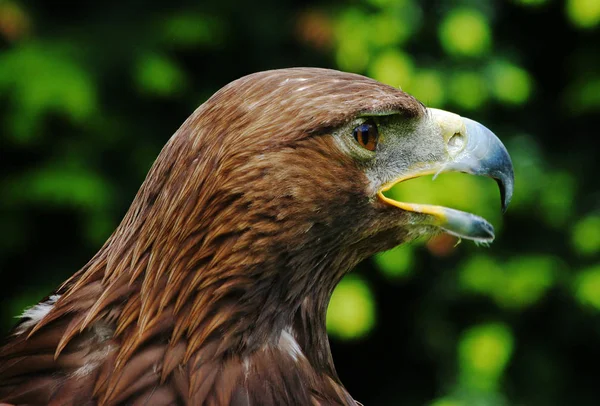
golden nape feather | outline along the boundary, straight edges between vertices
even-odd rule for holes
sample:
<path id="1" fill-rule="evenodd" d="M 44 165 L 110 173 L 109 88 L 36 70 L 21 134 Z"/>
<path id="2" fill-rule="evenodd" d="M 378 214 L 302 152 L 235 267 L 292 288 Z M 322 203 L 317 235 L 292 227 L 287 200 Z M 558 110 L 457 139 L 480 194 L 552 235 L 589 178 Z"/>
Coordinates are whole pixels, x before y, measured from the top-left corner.
<path id="1" fill-rule="evenodd" d="M 336 375 L 325 330 L 325 317 L 330 295 L 340 279 L 362 259 L 420 236 L 444 232 L 481 242 L 493 240 L 493 228 L 478 216 L 442 207 L 396 202 L 384 196 L 383 191 L 402 180 L 444 170 L 454 170 L 496 178 L 501 187 L 504 206 L 512 194 L 512 168 L 508 154 L 498 139 L 482 125 L 453 114 L 428 108 L 405 92 L 362 76 L 317 68 L 297 68 L 263 72 L 246 76 L 223 87 L 193 113 L 167 143 L 148 174 L 123 221 L 96 255 L 50 296 L 28 310 L 0 349 L 0 402 L 16 405 L 173 405 L 356 405 Z M 485 154 L 473 154 L 483 140 L 487 146 Z"/>

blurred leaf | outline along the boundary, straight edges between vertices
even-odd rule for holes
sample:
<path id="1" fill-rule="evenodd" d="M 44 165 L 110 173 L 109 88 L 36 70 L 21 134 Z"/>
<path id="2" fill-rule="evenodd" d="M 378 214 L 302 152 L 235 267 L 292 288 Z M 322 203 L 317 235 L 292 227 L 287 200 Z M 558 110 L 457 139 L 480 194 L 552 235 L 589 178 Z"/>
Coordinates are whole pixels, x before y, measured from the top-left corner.
<path id="1" fill-rule="evenodd" d="M 336 56 L 337 65 L 343 70 L 351 72 L 363 72 L 366 68 L 369 62 L 370 57 L 367 34 L 366 30 L 360 30 L 356 28 L 363 26 L 365 21 L 369 17 L 362 11 L 353 7 L 349 7 L 342 12 L 338 17 L 335 27 L 335 34 L 337 43 Z"/>
<path id="2" fill-rule="evenodd" d="M 442 46 L 447 53 L 454 56 L 469 56 L 471 57 L 483 55 L 491 48 L 492 36 L 491 31 L 486 16 L 474 9 L 459 7 L 451 10 L 444 18 L 439 27 L 439 35 Z"/>
<path id="3" fill-rule="evenodd" d="M 475 72 L 463 71 L 461 72 L 456 72 L 450 76 L 449 89 L 448 93 L 452 101 L 458 106 L 464 109 L 471 110 L 475 110 L 485 103 L 488 97 L 488 88 L 483 76 Z"/>
<path id="4" fill-rule="evenodd" d="M 370 45 L 377 47 L 381 47 L 404 44 L 421 24 L 422 11 L 418 3 L 412 0 L 366 0 L 366 2 L 379 8 L 375 13 L 369 14 L 369 17 L 363 19 L 363 25 L 369 28 L 365 30 L 368 35 Z"/>
<path id="5" fill-rule="evenodd" d="M 367 48 L 366 42 L 356 41 L 342 41 L 339 45 L 336 52 L 336 63 L 345 71 L 358 73 L 359 72 L 363 72 L 368 64 L 369 60 L 369 52 Z"/>
<path id="6" fill-rule="evenodd" d="M 497 302 L 502 305 L 509 308 L 521 308 L 529 306 L 540 300 L 550 287 L 552 287 L 556 280 L 556 274 L 558 266 L 557 262 L 553 257 L 536 255 L 524 255 L 513 258 L 505 264 L 506 271 L 504 282 L 501 286 L 496 287 L 494 294 Z"/>
<path id="7" fill-rule="evenodd" d="M 446 101 L 446 94 L 444 84 L 444 80 L 441 73 L 432 69 L 419 69 L 414 74 L 409 84 L 404 86 L 404 90 L 408 92 L 423 102 L 429 107 L 440 107 L 444 105 Z"/>
<path id="8" fill-rule="evenodd" d="M 600 264 L 598 264 L 583 270 L 577 276 L 574 283 L 575 298 L 583 305 L 592 307 L 596 310 L 600 310 Z"/>
<path id="9" fill-rule="evenodd" d="M 30 202 L 51 205 L 79 207 L 89 209 L 107 208 L 111 201 L 111 188 L 103 178 L 97 174 L 81 168 L 66 168 L 50 166 L 25 174 L 19 178 L 13 179 L 9 187 L 11 191 L 11 199 L 17 202 Z"/>
<path id="10" fill-rule="evenodd" d="M 379 81 L 395 87 L 402 88 L 402 86 L 410 86 L 413 73 L 415 69 L 412 59 L 407 55 L 397 50 L 390 49 L 377 56 L 369 67 L 369 76 Z"/>
<path id="11" fill-rule="evenodd" d="M 492 92 L 496 99 L 503 103 L 511 105 L 519 105 L 525 103 L 529 98 L 531 94 L 533 85 L 533 80 L 527 71 L 518 66 L 506 61 L 496 61 L 489 66 L 489 74 L 491 81 L 491 86 Z"/>
<path id="12" fill-rule="evenodd" d="M 376 265 L 377 263 L 378 268 L 383 274 L 392 279 L 396 279 L 405 277 L 411 274 L 414 262 L 414 254 L 412 246 L 407 245 L 377 254 L 374 258 Z"/>
<path id="13" fill-rule="evenodd" d="M 573 24 L 579 27 L 588 29 L 596 26 L 600 21 L 600 1 L 596 0 L 566 0 L 566 7 L 567 15 Z"/>
<path id="14" fill-rule="evenodd" d="M 571 241 L 574 248 L 579 254 L 588 255 L 596 254 L 600 252 L 600 215 L 591 215 L 586 217 L 585 217 L 578 221 L 573 228 Z"/>
<path id="15" fill-rule="evenodd" d="M 520 309 L 531 305 L 540 300 L 549 288 L 553 286 L 557 278 L 558 263 L 556 259 L 550 256 L 532 255 L 518 256 L 509 260 L 504 263 L 500 263 L 492 258 L 484 255 L 479 255 L 469 259 L 460 267 L 459 278 L 462 287 L 469 291 L 485 295 L 494 299 L 497 304 L 503 307 Z"/>
<path id="16" fill-rule="evenodd" d="M 97 108 L 96 91 L 95 86 L 88 72 L 64 49 L 54 44 L 31 42 L 25 45 L 11 49 L 0 55 L 0 92 L 6 92 L 10 94 L 13 100 L 13 109 L 9 123 L 10 130 L 9 134 L 17 141 L 24 143 L 30 142 L 37 134 L 36 129 L 44 115 L 52 111 L 63 115 L 78 123 L 82 123 L 93 115 Z"/>
<path id="17" fill-rule="evenodd" d="M 506 276 L 503 268 L 491 257 L 479 254 L 470 258 L 460 267 L 459 278 L 459 282 L 463 288 L 473 292 L 492 296 L 498 289 L 504 289 L 504 283 Z"/>
<path id="18" fill-rule="evenodd" d="M 506 325 L 498 323 L 491 323 L 473 327 L 467 330 L 462 336 L 458 347 L 460 366 L 460 381 L 462 386 L 479 390 L 492 391 L 498 387 L 500 379 L 512 355 L 513 349 L 513 334 Z"/>
<path id="19" fill-rule="evenodd" d="M 167 17 L 164 21 L 162 29 L 165 42 L 169 45 L 192 48 L 200 45 L 213 47 L 222 43 L 226 32 L 225 25 L 221 19 L 215 16 L 187 12 L 174 15 Z"/>
<path id="20" fill-rule="evenodd" d="M 584 75 L 584 76 L 578 78 L 567 87 L 564 96 L 564 106 L 573 113 L 578 114 L 600 110 L 600 77 Z"/>
<path id="21" fill-rule="evenodd" d="M 354 275 L 348 275 L 342 280 L 335 289 L 330 301 L 327 313 L 327 330 L 333 336 L 343 339 L 356 339 L 368 334 L 375 325 L 376 315 L 374 297 L 368 285 L 360 278 Z"/>
<path id="22" fill-rule="evenodd" d="M 349 72 L 354 72 L 356 73 L 363 72 L 367 67 L 370 57 L 366 42 L 358 41 L 341 41 L 336 51 L 336 61 L 338 65 L 342 69 Z"/>
<path id="23" fill-rule="evenodd" d="M 561 172 L 546 173 L 543 179 L 543 186 L 540 190 L 540 203 L 541 209 L 539 213 L 548 225 L 558 228 L 563 226 L 572 215 L 573 204 L 576 194 L 577 183 L 571 173 Z"/>
<path id="24" fill-rule="evenodd" d="M 136 69 L 135 77 L 138 87 L 145 92 L 159 96 L 173 96 L 182 90 L 185 84 L 186 80 L 184 72 L 174 63 L 174 61 L 163 55 L 148 53 L 139 59 Z"/>
<path id="25" fill-rule="evenodd" d="M 369 42 L 377 47 L 382 47 L 400 45 L 406 42 L 410 37 L 412 33 L 415 20 L 408 19 L 406 14 L 397 14 L 389 12 L 382 12 L 371 17 L 369 23 L 370 29 L 367 31 L 369 35 Z"/>

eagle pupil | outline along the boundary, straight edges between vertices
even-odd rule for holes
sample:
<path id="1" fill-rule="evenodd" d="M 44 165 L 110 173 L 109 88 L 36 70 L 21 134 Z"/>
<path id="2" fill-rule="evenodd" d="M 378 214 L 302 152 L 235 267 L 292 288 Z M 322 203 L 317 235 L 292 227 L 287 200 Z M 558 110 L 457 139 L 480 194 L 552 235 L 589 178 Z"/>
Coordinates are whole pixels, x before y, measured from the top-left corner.
<path id="1" fill-rule="evenodd" d="M 376 125 L 372 121 L 368 121 L 354 128 L 353 135 L 356 141 L 364 148 L 371 151 L 374 151 L 377 145 L 378 137 L 378 133 Z"/>
<path id="2" fill-rule="evenodd" d="M 369 129 L 364 129 L 361 131 L 362 143 L 363 145 L 367 145 L 369 142 L 369 138 L 370 134 L 369 133 Z"/>

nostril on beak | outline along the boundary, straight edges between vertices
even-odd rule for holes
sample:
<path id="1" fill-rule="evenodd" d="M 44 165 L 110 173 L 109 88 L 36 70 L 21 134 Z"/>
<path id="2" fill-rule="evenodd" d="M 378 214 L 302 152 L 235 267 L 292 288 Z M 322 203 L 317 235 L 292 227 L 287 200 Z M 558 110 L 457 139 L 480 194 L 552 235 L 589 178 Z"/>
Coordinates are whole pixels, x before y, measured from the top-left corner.
<path id="1" fill-rule="evenodd" d="M 452 135 L 448 141 L 448 148 L 449 152 L 454 153 L 460 151 L 463 147 L 465 142 L 465 138 L 462 133 L 458 132 L 453 135 Z"/>

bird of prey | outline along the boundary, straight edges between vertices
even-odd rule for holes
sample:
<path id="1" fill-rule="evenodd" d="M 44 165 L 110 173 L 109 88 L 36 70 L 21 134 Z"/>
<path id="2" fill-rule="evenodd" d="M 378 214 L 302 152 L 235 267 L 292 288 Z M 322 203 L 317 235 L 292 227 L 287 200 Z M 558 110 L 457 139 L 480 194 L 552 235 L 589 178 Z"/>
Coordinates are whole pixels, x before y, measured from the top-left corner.
<path id="1" fill-rule="evenodd" d="M 317 68 L 295 68 L 252 73 L 225 86 L 205 102 L 179 128 L 160 153 L 120 225 L 90 261 L 47 298 L 23 313 L 21 320 L 0 349 L 0 403 L 16 405 L 357 405 L 335 373 L 324 322 L 330 297 L 338 281 L 361 260 L 421 236 L 444 232 L 479 242 L 490 242 L 494 237 L 492 225 L 480 217 L 449 208 L 391 200 L 382 193 L 408 178 L 448 171 L 457 171 L 494 178 L 500 186 L 503 209 L 510 203 L 513 187 L 513 170 L 507 150 L 490 130 L 476 122 L 445 111 L 428 108 L 405 92 L 359 75 Z"/>

